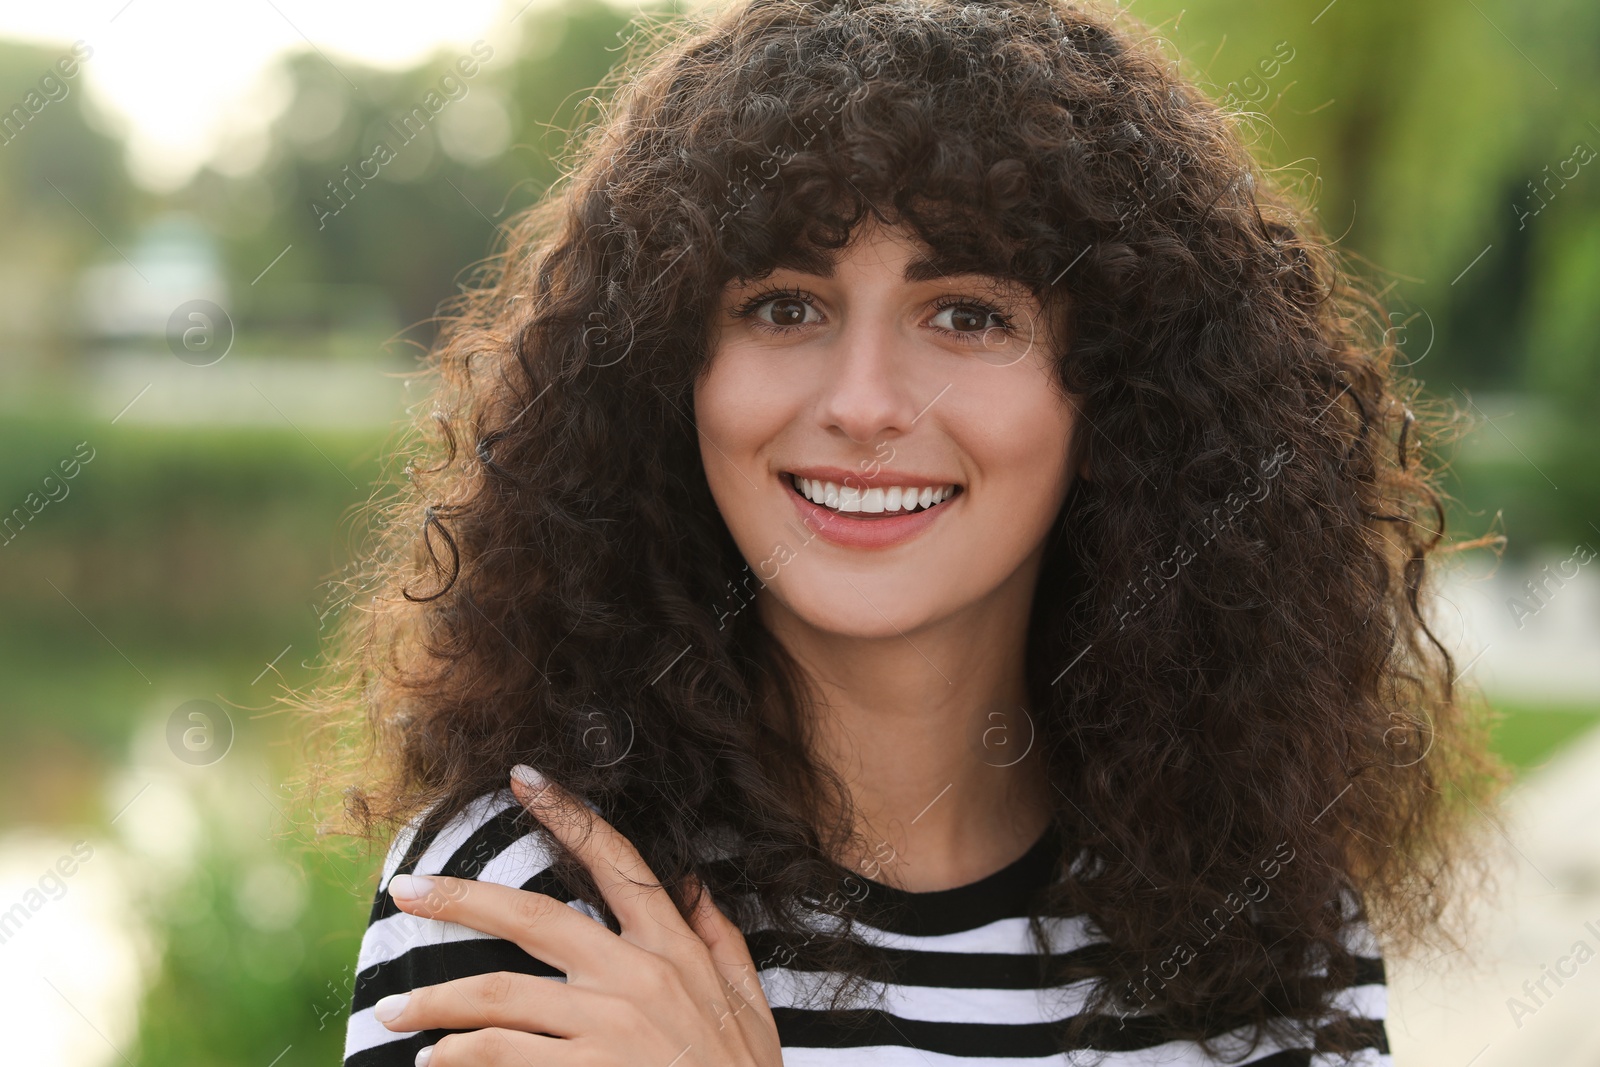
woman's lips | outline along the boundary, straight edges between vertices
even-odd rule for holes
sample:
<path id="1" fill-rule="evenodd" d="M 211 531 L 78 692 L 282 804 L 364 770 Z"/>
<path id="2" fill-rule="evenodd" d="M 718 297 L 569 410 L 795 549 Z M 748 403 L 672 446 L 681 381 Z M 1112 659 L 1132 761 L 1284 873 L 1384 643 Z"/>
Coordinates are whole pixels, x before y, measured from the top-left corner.
<path id="1" fill-rule="evenodd" d="M 845 547 L 860 548 L 883 548 L 902 543 L 916 536 L 939 519 L 944 511 L 965 495 L 964 487 L 959 487 L 955 495 L 924 510 L 902 514 L 870 514 L 841 512 L 812 502 L 797 490 L 790 475 L 784 472 L 779 478 L 806 526 L 829 542 Z"/>

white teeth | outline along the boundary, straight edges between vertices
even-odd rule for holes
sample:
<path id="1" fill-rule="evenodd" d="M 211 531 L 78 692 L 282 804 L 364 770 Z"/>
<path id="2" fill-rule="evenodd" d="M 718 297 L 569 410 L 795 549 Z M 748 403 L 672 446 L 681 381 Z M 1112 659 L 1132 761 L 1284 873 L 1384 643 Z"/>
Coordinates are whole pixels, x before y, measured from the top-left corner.
<path id="1" fill-rule="evenodd" d="M 909 512 L 921 508 L 928 508 L 953 496 L 956 489 L 954 485 L 916 487 L 876 487 L 864 490 L 857 486 L 841 485 L 816 479 L 795 478 L 794 483 L 804 497 L 814 502 L 841 512 L 879 513 Z"/>

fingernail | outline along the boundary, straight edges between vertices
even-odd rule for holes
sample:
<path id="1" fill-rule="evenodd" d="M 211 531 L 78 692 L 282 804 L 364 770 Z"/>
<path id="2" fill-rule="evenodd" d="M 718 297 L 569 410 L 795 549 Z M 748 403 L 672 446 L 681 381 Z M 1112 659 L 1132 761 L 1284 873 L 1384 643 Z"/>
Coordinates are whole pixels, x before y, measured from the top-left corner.
<path id="1" fill-rule="evenodd" d="M 512 768 L 511 774 L 514 779 L 528 788 L 535 796 L 549 786 L 549 781 L 538 771 L 530 766 L 519 764 Z"/>
<path id="2" fill-rule="evenodd" d="M 410 901 L 423 898 L 434 889 L 433 879 L 406 874 L 397 874 L 391 878 L 388 891 L 394 899 Z"/>
<path id="3" fill-rule="evenodd" d="M 386 996 L 382 998 L 374 1005 L 373 1012 L 375 1018 L 382 1023 L 390 1022 L 402 1015 L 411 993 L 401 993 Z"/>
<path id="4" fill-rule="evenodd" d="M 418 1051 L 414 1060 L 415 1067 L 426 1067 L 431 1059 L 434 1051 L 435 1046 L 428 1046 Z"/>

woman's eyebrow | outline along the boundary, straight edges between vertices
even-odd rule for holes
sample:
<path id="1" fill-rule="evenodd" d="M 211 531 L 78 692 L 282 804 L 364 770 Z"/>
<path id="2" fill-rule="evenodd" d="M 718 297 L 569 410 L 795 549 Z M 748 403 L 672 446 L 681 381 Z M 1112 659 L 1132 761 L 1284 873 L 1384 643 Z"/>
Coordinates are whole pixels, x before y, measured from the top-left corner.
<path id="1" fill-rule="evenodd" d="M 942 264 L 930 259 L 919 257 L 908 262 L 903 272 L 903 277 L 906 282 L 919 282 L 952 279 L 978 278 L 989 279 L 1002 283 L 1008 281 L 1000 276 L 978 269 L 960 269 L 953 264 Z"/>
<path id="2" fill-rule="evenodd" d="M 1018 278 L 989 273 L 980 269 L 951 269 L 923 257 L 908 262 L 903 272 L 903 280 L 908 283 L 947 281 L 979 286 L 995 293 L 1013 293 L 1017 295 L 1036 295 L 1032 287 Z M 832 260 L 814 253 L 790 253 L 777 258 L 769 269 L 751 276 L 730 278 L 730 284 L 738 289 L 751 286 L 780 271 L 786 270 L 827 279 L 834 278 L 835 265 Z"/>
<path id="3" fill-rule="evenodd" d="M 903 272 L 903 280 L 910 283 L 951 279 L 989 279 L 1005 287 L 1026 285 L 1019 280 L 995 274 L 980 268 L 966 267 L 953 262 L 942 262 L 926 256 L 919 256 L 908 261 Z M 831 280 L 835 273 L 835 257 L 826 251 L 810 248 L 791 248 L 775 257 L 769 269 L 762 273 L 762 277 L 781 270 L 790 270 Z"/>

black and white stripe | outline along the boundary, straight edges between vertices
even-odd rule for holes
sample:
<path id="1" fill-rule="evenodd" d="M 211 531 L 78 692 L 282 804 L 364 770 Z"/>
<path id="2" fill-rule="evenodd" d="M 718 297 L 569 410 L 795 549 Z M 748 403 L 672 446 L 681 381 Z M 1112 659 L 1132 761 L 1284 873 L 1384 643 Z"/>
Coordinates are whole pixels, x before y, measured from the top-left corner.
<path id="1" fill-rule="evenodd" d="M 1113 1067 L 1213 1067 L 1219 1062 L 1189 1042 L 1166 1040 L 1156 1018 L 1101 1016 L 1091 1030 L 1091 1050 L 1076 1056 L 1055 1051 L 1059 1023 L 1084 1009 L 1086 984 L 1037 989 L 1035 948 L 1028 929 L 1027 899 L 1054 867 L 1060 839 L 1049 833 L 1024 856 L 980 882 L 943 891 L 913 894 L 871 882 L 858 930 L 879 950 L 893 957 L 895 983 L 878 986 L 884 996 L 843 1017 L 804 1008 L 823 977 L 772 962 L 789 958 L 767 929 L 747 930 L 745 936 L 779 1026 L 786 1067 L 1041 1067 L 1079 1061 Z M 372 1005 L 388 995 L 477 973 L 516 971 L 564 981 L 563 974 L 508 943 L 457 924 L 417 918 L 396 910 L 386 892 L 396 872 L 469 877 L 564 898 L 548 874 L 549 848 L 508 790 L 478 799 L 429 841 L 416 840 L 416 822 L 399 835 L 387 856 L 361 949 L 345 1048 L 345 1067 L 410 1067 L 417 1050 L 440 1039 L 444 1031 L 393 1034 L 372 1017 Z M 1361 964 L 1355 985 L 1339 993 L 1334 1004 L 1366 1022 L 1366 1047 L 1349 1062 L 1360 1067 L 1392 1067 L 1385 1031 L 1386 989 L 1377 943 L 1363 927 L 1351 927 Z M 1247 1063 L 1256 1067 L 1332 1067 L 1345 1057 L 1319 1048 L 1309 1034 L 1303 1044 L 1287 1047 L 1264 1040 Z M 1047 920 L 1055 953 L 1089 956 L 1104 948 L 1081 917 Z M 568 900 L 568 904 L 599 922 L 594 908 Z M 1248 1033 L 1234 1034 L 1243 1049 Z"/>

